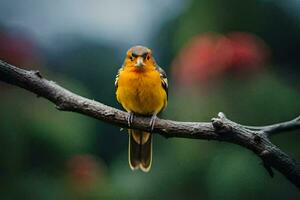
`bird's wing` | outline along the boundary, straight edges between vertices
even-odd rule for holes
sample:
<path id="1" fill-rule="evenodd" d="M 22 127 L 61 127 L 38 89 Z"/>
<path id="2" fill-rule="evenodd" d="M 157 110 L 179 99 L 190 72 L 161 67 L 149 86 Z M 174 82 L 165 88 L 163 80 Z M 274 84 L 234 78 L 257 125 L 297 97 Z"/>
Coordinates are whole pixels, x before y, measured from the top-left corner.
<path id="1" fill-rule="evenodd" d="M 157 65 L 156 64 L 156 69 L 160 74 L 162 85 L 162 86 L 166 92 L 166 93 L 168 97 L 168 81 L 166 73 L 162 68 Z"/>
<path id="2" fill-rule="evenodd" d="M 119 76 L 121 72 L 123 69 L 123 67 L 121 67 L 118 71 L 116 76 L 115 79 L 115 90 L 119 89 L 118 88 L 118 84 Z"/>

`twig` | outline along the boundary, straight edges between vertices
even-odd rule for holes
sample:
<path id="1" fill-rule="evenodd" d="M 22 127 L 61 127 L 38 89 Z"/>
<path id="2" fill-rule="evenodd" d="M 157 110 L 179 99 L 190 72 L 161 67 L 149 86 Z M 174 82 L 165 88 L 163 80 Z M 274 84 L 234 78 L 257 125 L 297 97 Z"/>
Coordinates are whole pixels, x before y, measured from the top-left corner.
<path id="1" fill-rule="evenodd" d="M 268 139 L 268 134 L 271 134 L 293 129 L 300 129 L 299 122 L 299 117 L 290 121 L 263 127 L 250 127 L 244 126 L 227 119 L 223 113 L 219 113 L 218 117 L 212 119 L 212 122 L 180 122 L 169 120 L 157 119 L 154 129 L 154 132 L 168 138 L 174 137 L 224 141 L 236 144 L 251 150 L 262 159 L 264 166 L 271 175 L 273 174 L 272 168 L 280 172 L 295 185 L 300 189 L 300 165 L 296 163 L 293 159 L 283 152 Z M 46 79 L 39 72 L 33 71 L 27 71 L 11 65 L 0 60 L 0 80 L 13 85 L 18 86 L 34 93 L 39 96 L 47 99 L 55 104 L 57 109 L 64 111 L 68 111 L 80 113 L 124 128 L 129 128 L 126 118 L 129 115 L 125 112 L 75 94 L 53 82 Z M 142 116 L 138 116 L 134 118 L 131 128 L 147 131 L 151 130 L 149 125 L 150 119 Z"/>
<path id="2" fill-rule="evenodd" d="M 246 128 L 251 129 L 249 130 L 262 131 L 264 132 L 269 136 L 286 131 L 290 131 L 300 129 L 300 116 L 298 116 L 298 117 L 292 120 L 275 124 L 266 126 L 243 126 Z"/>

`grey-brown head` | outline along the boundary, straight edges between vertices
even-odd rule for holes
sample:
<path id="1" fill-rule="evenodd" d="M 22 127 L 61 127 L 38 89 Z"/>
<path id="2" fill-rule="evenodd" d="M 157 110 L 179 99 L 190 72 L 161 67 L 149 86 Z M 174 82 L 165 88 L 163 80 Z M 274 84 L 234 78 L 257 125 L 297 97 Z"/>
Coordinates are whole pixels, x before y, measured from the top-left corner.
<path id="1" fill-rule="evenodd" d="M 149 64 L 154 64 L 154 60 L 152 57 L 152 52 L 149 48 L 139 45 L 131 47 L 127 52 L 127 55 L 125 60 L 125 64 L 126 63 L 131 65 L 132 63 L 135 67 L 140 68 L 141 68 Z"/>

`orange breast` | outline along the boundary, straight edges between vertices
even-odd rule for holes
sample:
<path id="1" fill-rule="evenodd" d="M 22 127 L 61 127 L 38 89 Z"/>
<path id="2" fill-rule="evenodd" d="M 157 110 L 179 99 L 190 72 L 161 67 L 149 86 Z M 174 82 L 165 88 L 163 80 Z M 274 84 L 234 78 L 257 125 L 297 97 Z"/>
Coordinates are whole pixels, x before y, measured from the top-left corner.
<path id="1" fill-rule="evenodd" d="M 150 115 L 155 113 L 159 113 L 165 107 L 167 103 L 167 95 L 165 91 L 162 86 L 159 72 L 154 69 L 153 70 L 137 71 L 127 71 L 125 70 L 120 73 L 118 83 L 118 88 L 116 92 L 117 99 L 127 111 L 130 111 L 139 114 L 146 115 Z"/>

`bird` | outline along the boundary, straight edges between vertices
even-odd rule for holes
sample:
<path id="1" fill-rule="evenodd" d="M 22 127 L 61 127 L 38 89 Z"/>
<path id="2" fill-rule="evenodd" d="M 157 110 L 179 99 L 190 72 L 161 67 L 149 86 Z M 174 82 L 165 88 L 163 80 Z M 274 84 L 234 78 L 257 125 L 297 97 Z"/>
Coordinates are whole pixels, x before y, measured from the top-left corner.
<path id="1" fill-rule="evenodd" d="M 128 126 L 129 143 L 128 146 L 128 159 L 129 165 L 132 170 L 140 169 L 144 172 L 150 172 L 152 161 L 152 134 L 157 116 L 160 113 L 166 108 L 168 99 L 168 82 L 166 72 L 160 67 L 159 67 L 154 58 L 151 49 L 140 45 L 132 47 L 127 51 L 124 62 L 121 68 L 119 69 L 115 79 L 116 99 L 129 114 L 127 118 Z M 135 115 L 149 116 L 151 118 L 149 126 L 150 132 L 135 130 L 130 128 Z"/>

